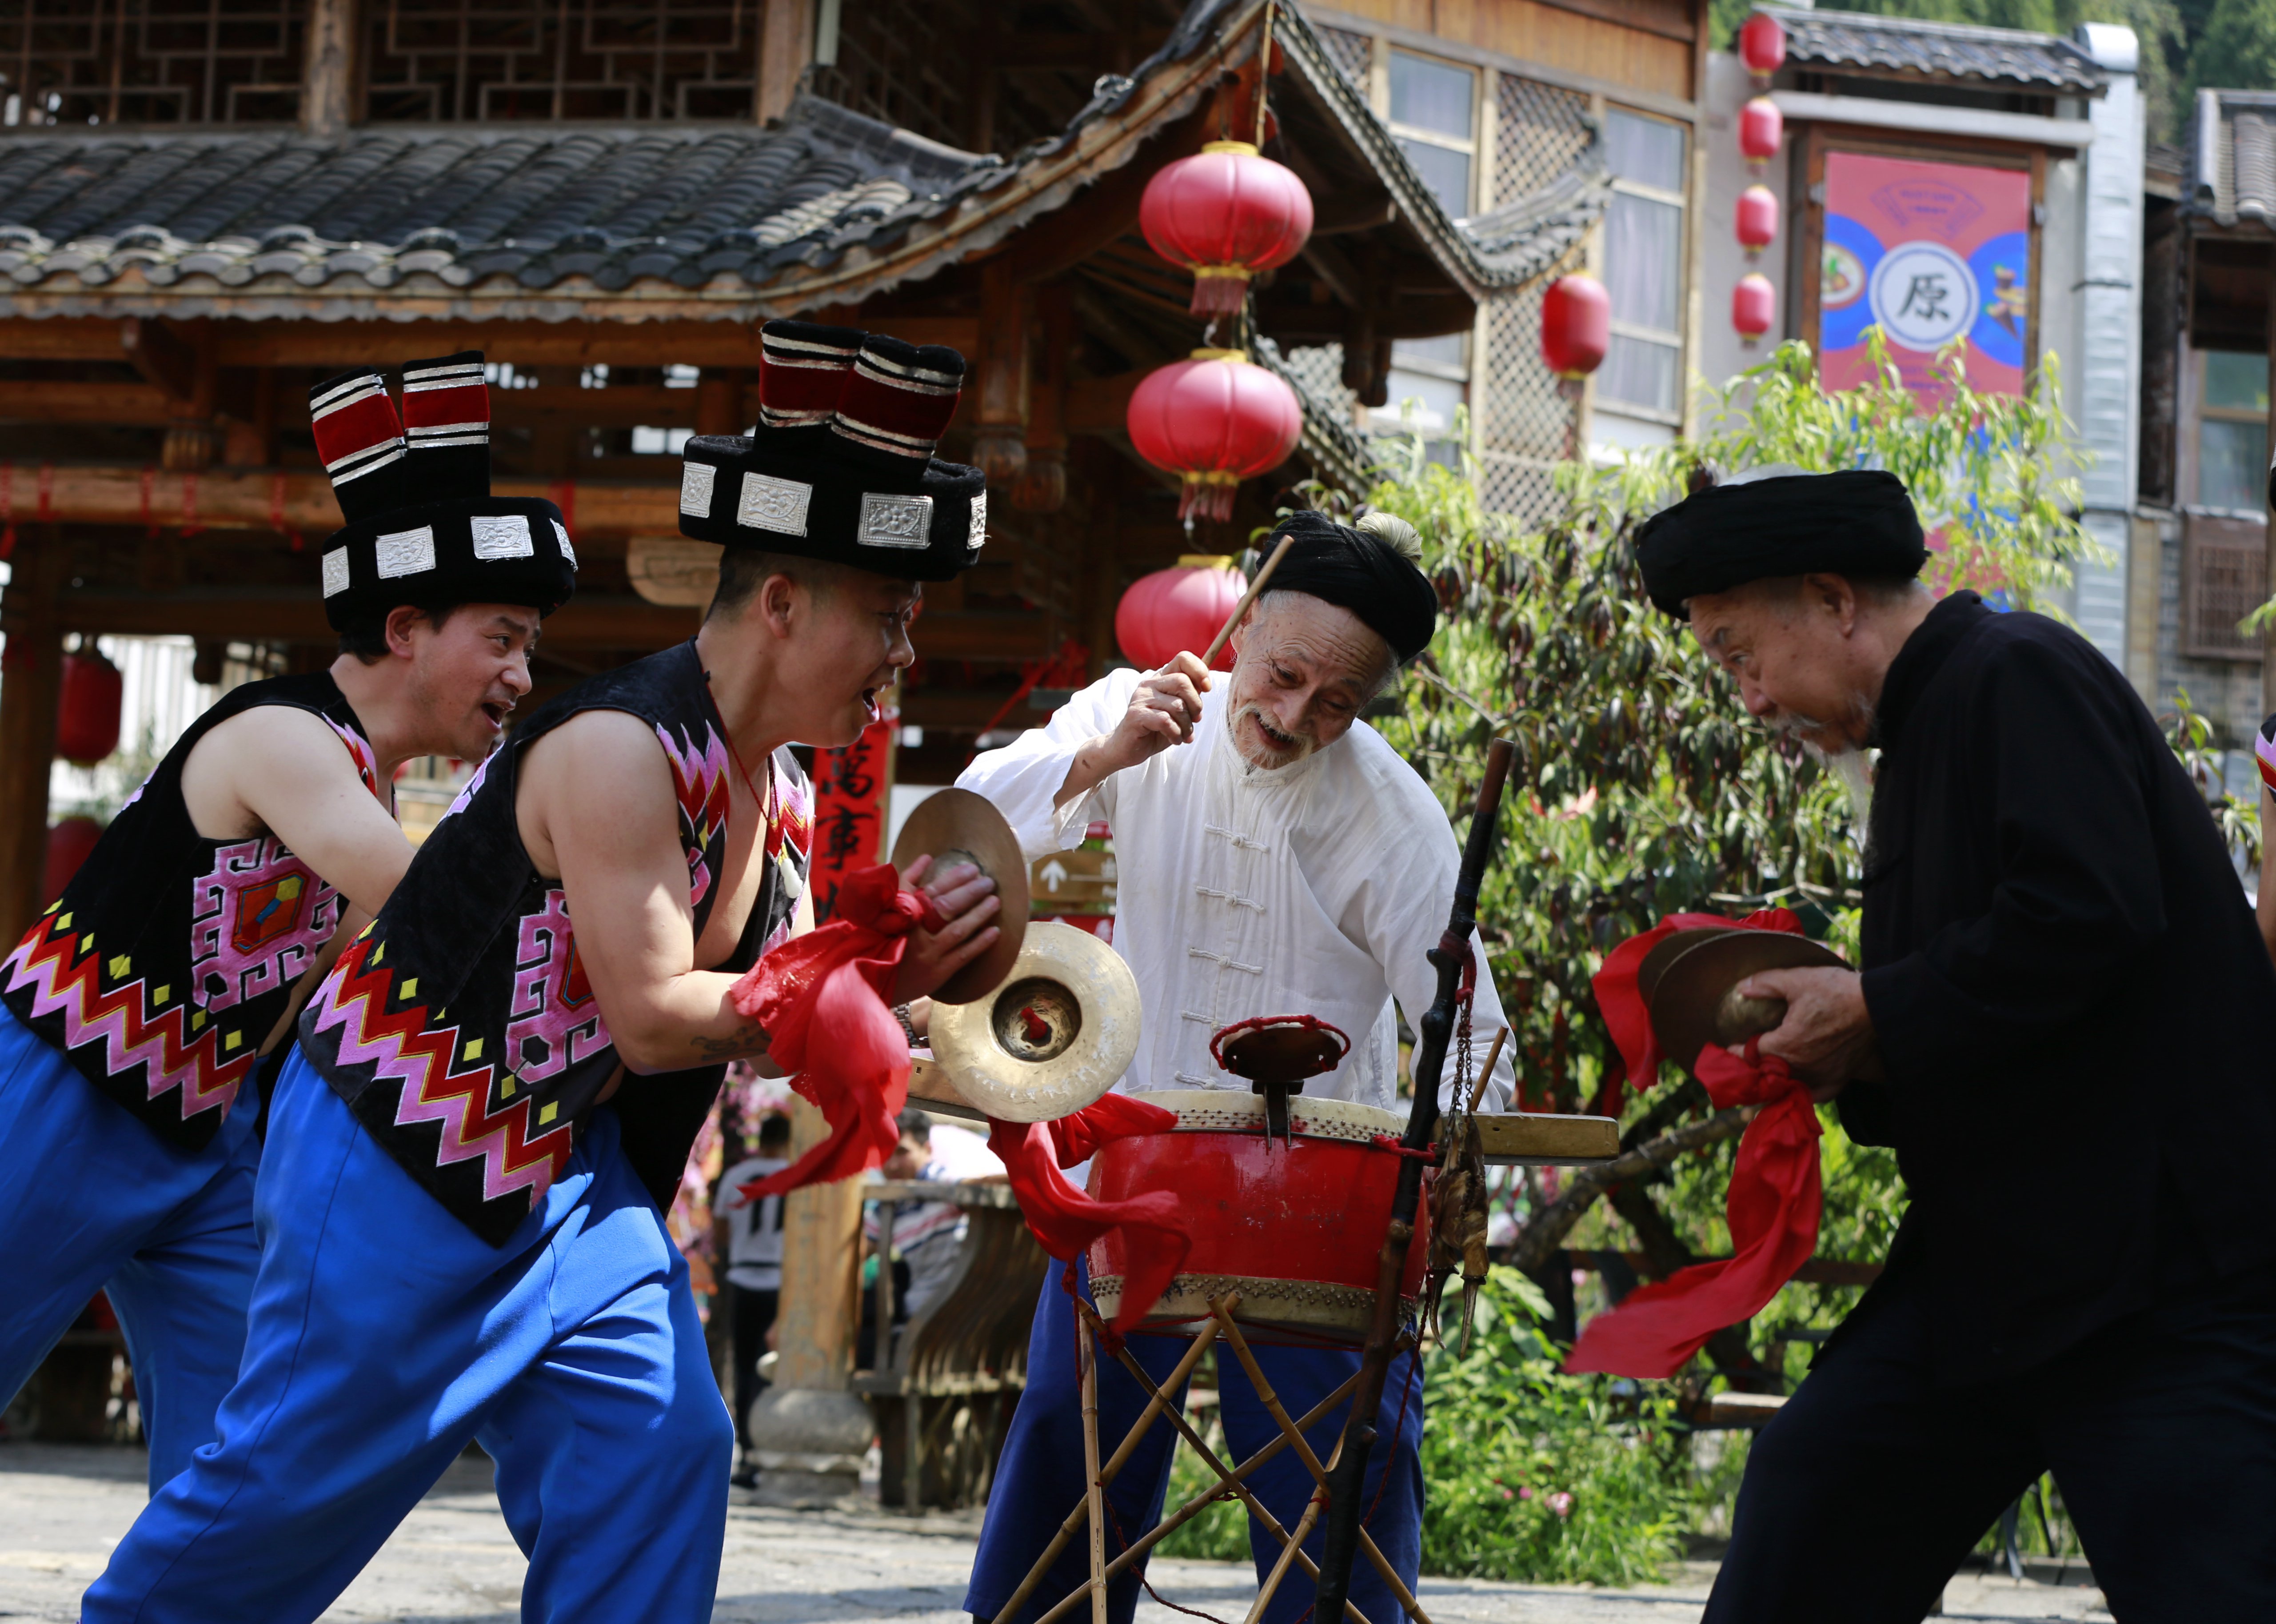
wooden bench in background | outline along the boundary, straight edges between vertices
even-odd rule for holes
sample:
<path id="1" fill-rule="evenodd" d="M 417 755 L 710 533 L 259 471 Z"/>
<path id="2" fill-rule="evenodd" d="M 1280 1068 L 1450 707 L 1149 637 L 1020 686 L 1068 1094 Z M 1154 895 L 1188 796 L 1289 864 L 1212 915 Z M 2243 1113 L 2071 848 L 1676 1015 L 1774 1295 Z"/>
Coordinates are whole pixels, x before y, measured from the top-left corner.
<path id="1" fill-rule="evenodd" d="M 1027 1350 L 1039 1289 L 1051 1264 L 1029 1233 L 1007 1184 L 891 1181 L 864 1187 L 865 1200 L 947 1202 L 964 1209 L 969 1225 L 948 1285 L 891 1337 L 878 1337 L 879 1368 L 854 1372 L 852 1387 L 869 1400 L 877 1418 L 882 1446 L 881 1501 L 915 1513 L 928 1507 L 955 1508 L 983 1501 L 1025 1378 Z M 889 1285 L 877 1324 L 891 1324 Z M 880 1278 L 890 1283 L 891 1271 L 880 1267 Z"/>

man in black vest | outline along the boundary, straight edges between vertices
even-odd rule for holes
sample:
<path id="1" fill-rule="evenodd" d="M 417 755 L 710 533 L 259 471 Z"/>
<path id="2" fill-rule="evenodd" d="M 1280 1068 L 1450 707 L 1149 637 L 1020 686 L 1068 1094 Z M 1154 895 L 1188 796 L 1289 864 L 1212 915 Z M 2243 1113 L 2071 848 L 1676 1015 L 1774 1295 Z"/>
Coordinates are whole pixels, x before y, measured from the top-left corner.
<path id="1" fill-rule="evenodd" d="M 314 429 L 345 516 L 398 536 L 391 572 L 351 571 L 345 530 L 320 552 L 327 613 L 342 645 L 330 670 L 242 684 L 193 724 L 110 824 L 77 874 L 0 968 L 0 1396 L 14 1393 L 97 1289 L 107 1291 L 125 1330 L 156 1491 L 215 1437 L 215 1410 L 236 1377 L 259 1253 L 252 1213 L 260 1104 L 244 1088 L 288 1035 L 291 1013 L 338 943 L 385 902 L 413 854 L 392 816 L 394 772 L 414 756 L 485 757 L 529 683 L 527 663 L 542 618 L 573 591 L 575 566 L 550 503 L 492 504 L 487 496 L 487 398 L 479 353 L 406 366 L 410 437 L 377 374 L 351 373 L 312 390 Z M 413 541 L 436 503 L 520 526 L 520 551 Z"/>
<path id="2" fill-rule="evenodd" d="M 529 1561 L 522 1611 L 559 1623 L 710 1620 L 724 1535 L 733 1434 L 665 1213 L 729 1061 L 766 1057 L 770 1037 L 732 997 L 744 971 L 813 919 L 806 886 L 812 801 L 791 744 L 848 745 L 878 716 L 881 693 L 914 658 L 907 634 L 924 581 L 951 580 L 979 554 L 986 525 L 983 475 L 931 456 L 958 399 L 965 363 L 954 352 L 841 329 L 777 322 L 765 328 L 758 433 L 690 441 L 680 495 L 683 530 L 725 547 L 715 602 L 694 639 L 591 679 L 523 723 L 429 838 L 384 908 L 311 998 L 277 1088 L 256 1206 L 263 1249 L 241 1370 L 220 1412 L 219 1441 L 155 1497 L 85 1600 L 86 1620 L 315 1620 L 471 1440 L 494 1458 L 502 1512 Z M 993 884 L 964 867 L 934 878 L 939 927 L 910 930 L 895 996 L 922 997 L 995 941 Z"/>
<path id="3" fill-rule="evenodd" d="M 1647 588 L 1734 679 L 1750 714 L 1847 765 L 1878 747 L 1863 876 L 1863 968 L 1761 974 L 1741 990 L 1788 1002 L 1782 1025 L 1761 1043 L 1839 1107 L 1853 1138 L 1895 1147 L 1911 1199 L 1884 1274 L 1819 1356 L 1806 1383 L 1755 1442 L 1708 1620 L 1915 1622 L 2004 1506 L 2051 1470 L 2118 1618 L 2245 1624 L 2276 1613 L 2276 1204 L 2259 1159 L 2276 1130 L 2276 975 L 2205 804 L 2122 675 L 2076 632 L 2035 614 L 1995 612 L 1970 591 L 1936 599 L 1915 580 L 1927 556 L 1908 494 L 1887 473 L 1771 471 L 1701 492 L 1646 523 L 1636 543 Z"/>

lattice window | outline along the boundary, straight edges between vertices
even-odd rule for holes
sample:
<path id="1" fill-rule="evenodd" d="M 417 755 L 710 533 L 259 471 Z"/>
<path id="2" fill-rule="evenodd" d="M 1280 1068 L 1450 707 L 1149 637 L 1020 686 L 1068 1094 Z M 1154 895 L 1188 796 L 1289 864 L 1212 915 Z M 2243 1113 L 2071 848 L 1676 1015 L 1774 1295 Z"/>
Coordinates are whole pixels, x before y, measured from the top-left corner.
<path id="1" fill-rule="evenodd" d="M 971 138 L 968 19 L 939 0 L 897 0 L 893 3 L 842 6 L 835 65 L 816 68 L 811 87 L 816 95 L 952 147 L 963 148 Z"/>
<path id="2" fill-rule="evenodd" d="M 754 110 L 759 0 L 374 0 L 367 11 L 368 117 L 374 121 L 464 122 L 508 120 L 750 118 Z"/>
<path id="3" fill-rule="evenodd" d="M 2238 634 L 2237 624 L 2266 598 L 2266 530 L 2260 520 L 2189 511 L 2183 557 L 2182 653 L 2186 656 L 2219 659 L 2258 661 L 2264 653 L 2259 640 Z"/>
<path id="4" fill-rule="evenodd" d="M 1514 514 L 1529 527 L 1546 523 L 1556 516 L 1559 506 L 1551 482 L 1551 471 L 1571 451 L 1575 406 L 1559 391 L 1559 381 L 1540 360 L 1538 343 L 1542 300 L 1550 277 L 1493 299 L 1487 307 L 1483 398 L 1477 407 L 1482 499 L 1488 511 Z"/>
<path id="5" fill-rule="evenodd" d="M 0 0 L 0 121 L 9 125 L 115 124 L 160 125 L 280 122 L 293 119 L 298 112 L 307 0 Z"/>
<path id="6" fill-rule="evenodd" d="M 1314 31 L 1336 66 L 1365 95 L 1372 55 L 1372 40 L 1369 35 L 1341 29 L 1315 25 Z"/>
<path id="7" fill-rule="evenodd" d="M 1588 145 L 1590 133 L 1586 125 L 1587 98 L 1581 94 L 1505 73 L 1498 75 L 1494 186 L 1496 208 L 1543 189 L 1570 168 Z"/>

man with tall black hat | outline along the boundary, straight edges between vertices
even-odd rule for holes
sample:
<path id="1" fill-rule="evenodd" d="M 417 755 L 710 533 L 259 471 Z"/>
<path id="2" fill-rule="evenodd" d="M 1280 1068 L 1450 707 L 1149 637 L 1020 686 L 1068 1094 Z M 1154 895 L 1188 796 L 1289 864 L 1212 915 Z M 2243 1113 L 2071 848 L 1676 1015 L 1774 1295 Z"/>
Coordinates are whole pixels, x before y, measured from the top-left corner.
<path id="1" fill-rule="evenodd" d="M 523 1613 L 555 1620 L 709 1620 L 720 1558 L 733 1436 L 664 1212 L 729 1060 L 764 1057 L 769 1038 L 731 999 L 740 975 L 804 920 L 811 801 L 789 743 L 846 744 L 878 715 L 878 694 L 913 658 L 906 631 L 924 581 L 953 578 L 984 540 L 983 476 L 931 457 L 960 391 L 961 357 L 854 330 L 777 322 L 763 331 L 763 423 L 752 438 L 698 437 L 684 459 L 683 529 L 725 546 L 717 596 L 694 640 L 591 680 L 532 717 L 483 768 L 419 854 L 392 898 L 311 998 L 277 1091 L 257 1202 L 263 1250 L 242 1370 L 221 1411 L 218 1442 L 156 1497 L 85 1600 L 87 1620 L 314 1620 L 471 1440 L 492 1456 L 505 1521 L 529 1559 Z M 902 996 L 922 995 L 994 941 L 992 883 L 959 869 L 937 881 L 940 929 L 914 931 L 899 970 Z"/>
<path id="2" fill-rule="evenodd" d="M 367 917 L 385 901 L 413 854 L 392 816 L 392 778 L 404 761 L 432 754 L 481 760 L 529 684 L 527 660 L 542 618 L 573 593 L 575 566 L 550 504 L 492 502 L 487 491 L 487 400 L 479 354 L 458 354 L 405 368 L 408 431 L 376 373 L 350 373 L 312 390 L 313 427 L 347 522 L 320 552 L 325 607 L 341 648 L 330 670 L 242 684 L 193 723 L 110 825 L 80 869 L 0 968 L 0 1393 L 14 1393 L 97 1289 L 107 1291 L 126 1336 L 156 1491 L 214 1437 L 215 1411 L 236 1376 L 258 1256 L 253 1201 L 260 1104 L 246 1087 L 287 1035 L 289 1008 L 353 910 Z M 474 514 L 490 526 L 518 525 L 519 548 L 476 548 L 464 532 Z M 373 569 L 372 537 L 393 532 L 392 568 Z"/>
<path id="3" fill-rule="evenodd" d="M 1369 514 L 1356 528 L 1312 512 L 1294 513 L 1274 533 L 1295 540 L 1234 639 L 1234 669 L 1212 676 L 1190 652 L 1155 673 L 1123 668 L 1076 694 L 1042 727 L 978 758 L 959 781 L 998 805 L 1032 861 L 1080 842 L 1094 820 L 1112 827 L 1119 893 L 1114 946 L 1132 965 L 1145 1013 L 1137 1054 L 1119 1090 L 1225 1089 L 1249 1096 L 1252 1085 L 1215 1064 L 1210 1044 L 1216 1030 L 1249 1017 L 1302 1013 L 1331 1023 L 1354 1040 L 1341 1066 L 1304 1083 L 1304 1097 L 1396 1105 L 1396 998 L 1417 1020 L 1435 998 L 1435 973 L 1425 957 L 1446 925 L 1460 856 L 1445 815 L 1416 774 L 1359 715 L 1433 635 L 1438 607 L 1413 529 L 1392 514 Z M 1055 1271 L 1043 1288 L 1031 1338 L 1027 1382 L 996 1477 L 965 1607 L 975 1616 L 1015 1624 L 1000 1613 L 1085 1487 L 1072 1318 Z M 1420 1562 L 1422 1384 L 1409 1355 L 1391 1370 L 1365 1491 L 1373 1537 L 1410 1590 Z M 1154 1526 L 1162 1514 L 1174 1438 L 1157 1425 L 1110 1486 L 1109 1554 Z M 1290 1415 L 1308 1414 L 1355 1373 L 1359 1355 L 1350 1347 L 1257 1346 L 1260 1366 Z M 1238 1364 L 1218 1362 L 1219 1414 L 1236 1459 L 1278 1437 L 1276 1424 Z M 1294 1528 L 1315 1486 L 1301 1458 L 1284 1452 L 1248 1481 L 1284 1528 Z M 1100 1435 L 1109 1449 L 1135 1420 L 1146 1399 L 1119 1364 L 1099 1365 Z M 1079 1544 L 1062 1554 L 1020 1616 L 1036 1619 L 1088 1578 Z M 1396 1618 L 1400 1604 L 1374 1568 L 1362 1562 L 1352 1577 L 1352 1599 L 1370 1620 Z M 1278 1590 L 1265 1618 L 1292 1624 L 1311 1605 L 1312 1587 L 1298 1569 Z M 1475 1041 L 1483 1049 L 1505 1021 L 1483 961 L 1474 1004 Z M 1139 1335 L 1128 1345 L 1155 1377 L 1166 1377 L 1185 1339 Z M 1109 1618 L 1127 1624 L 1138 1598 L 1134 1572 L 1110 1587 Z M 1308 1434 L 1324 1460 L 1345 1423 L 1347 1402 Z M 1502 1057 L 1489 1083 L 1487 1110 L 1511 1097 L 1512 1061 Z M 1281 1551 L 1269 1532 L 1251 1528 L 1260 1579 Z M 1316 1560 L 1324 1530 L 1307 1543 Z"/>
<path id="4" fill-rule="evenodd" d="M 2125 678 L 2075 631 L 2034 613 L 1997 613 L 1971 591 L 1935 598 L 1916 579 L 1928 556 L 1908 493 L 1886 472 L 1772 470 L 1694 495 L 1644 525 L 1636 546 L 1647 588 L 1734 679 L 1750 714 L 1836 758 L 1878 749 L 1863 868 L 1863 970 L 1797 969 L 1757 975 L 1741 990 L 1788 1002 L 1781 1026 L 1760 1043 L 1839 1107 L 1853 1138 L 1895 1147 L 1910 1201 L 1884 1272 L 1752 1448 L 1709 1620 L 1917 1620 L 2002 1509 L 2051 1470 L 2113 1612 L 2123 1620 L 2265 1621 L 2276 1603 L 2276 1208 L 2261 1161 L 2276 1127 L 2276 975 L 2208 809 Z"/>

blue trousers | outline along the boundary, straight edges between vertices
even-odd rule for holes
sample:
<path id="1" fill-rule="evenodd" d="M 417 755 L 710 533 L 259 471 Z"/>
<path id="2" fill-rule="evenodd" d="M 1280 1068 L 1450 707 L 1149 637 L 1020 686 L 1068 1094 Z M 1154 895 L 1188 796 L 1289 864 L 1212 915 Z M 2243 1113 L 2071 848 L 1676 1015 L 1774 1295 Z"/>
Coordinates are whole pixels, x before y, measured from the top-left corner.
<path id="1" fill-rule="evenodd" d="M 491 1454 L 505 1519 L 528 1560 L 521 1616 L 556 1622 L 709 1620 L 719 1567 L 734 1433 L 709 1362 L 683 1260 L 620 1150 L 616 1113 L 602 1108 L 542 1203 L 502 1249 L 479 1238 L 406 1173 L 296 1052 L 277 1086 L 254 1205 L 262 1248 L 241 1374 L 220 1408 L 217 1440 L 151 1500 L 83 1601 L 82 1624 L 312 1620 L 325 1611 L 472 1438 Z"/>
<path id="2" fill-rule="evenodd" d="M 1054 1564 L 1017 1620 L 996 1618 L 1086 1489 L 1073 1315 L 1056 1265 L 1045 1281 L 1032 1331 L 1027 1378 L 991 1489 L 964 1610 L 1000 1624 L 1028 1624 L 1087 1581 L 1088 1536 L 1076 1537 Z M 1366 1481 L 1369 1532 L 1410 1590 L 1418 1573 L 1422 1484 L 1418 1454 L 1423 1408 L 1420 1378 L 1410 1355 L 1401 1355 L 1390 1372 Z M 1108 1559 L 1160 1522 L 1177 1435 L 1159 1419 L 1109 1487 Z M 1301 1419 L 1358 1370 L 1356 1350 L 1252 1345 L 1263 1373 L 1291 1419 Z M 1220 1415 L 1228 1447 L 1221 1458 L 1233 1467 L 1278 1438 L 1279 1431 L 1228 1345 L 1217 1352 Z M 1314 1479 L 1293 1450 L 1285 1450 L 1245 1482 L 1283 1527 L 1294 1529 L 1314 1491 Z M 1145 1406 L 1145 1396 L 1118 1361 L 1102 1356 L 1098 1380 L 1101 1459 L 1109 1458 Z M 1349 1598 L 1373 1624 L 1393 1624 L 1401 1617 L 1397 1600 L 1363 1556 L 1354 1564 Z M 1311 1608 L 1315 1589 L 1301 1567 L 1291 1567 L 1266 1613 L 1264 1624 L 1297 1624 Z M 1126 1345 L 1157 1384 L 1172 1370 L 1190 1339 L 1134 1334 Z M 1131 1624 L 1141 1591 L 1134 1568 L 1109 1586 L 1110 1624 Z M 1350 1410 L 1348 1401 L 1332 1410 L 1305 1434 L 1323 1462 L 1332 1451 Z M 1252 1517 L 1249 1540 L 1260 1584 L 1284 1547 Z M 1325 1531 L 1316 1528 L 1304 1549 L 1317 1562 Z"/>
<path id="3" fill-rule="evenodd" d="M 107 1290 L 125 1336 L 149 1452 L 149 1484 L 154 1492 L 215 1437 L 215 1412 L 237 1376 L 259 1251 L 252 1218 L 258 1145 L 251 1100 L 239 1103 L 205 1148 L 193 1152 L 171 1144 L 83 1078 L 57 1051 L 0 1007 L 0 1400 L 17 1393 L 98 1290 Z"/>

